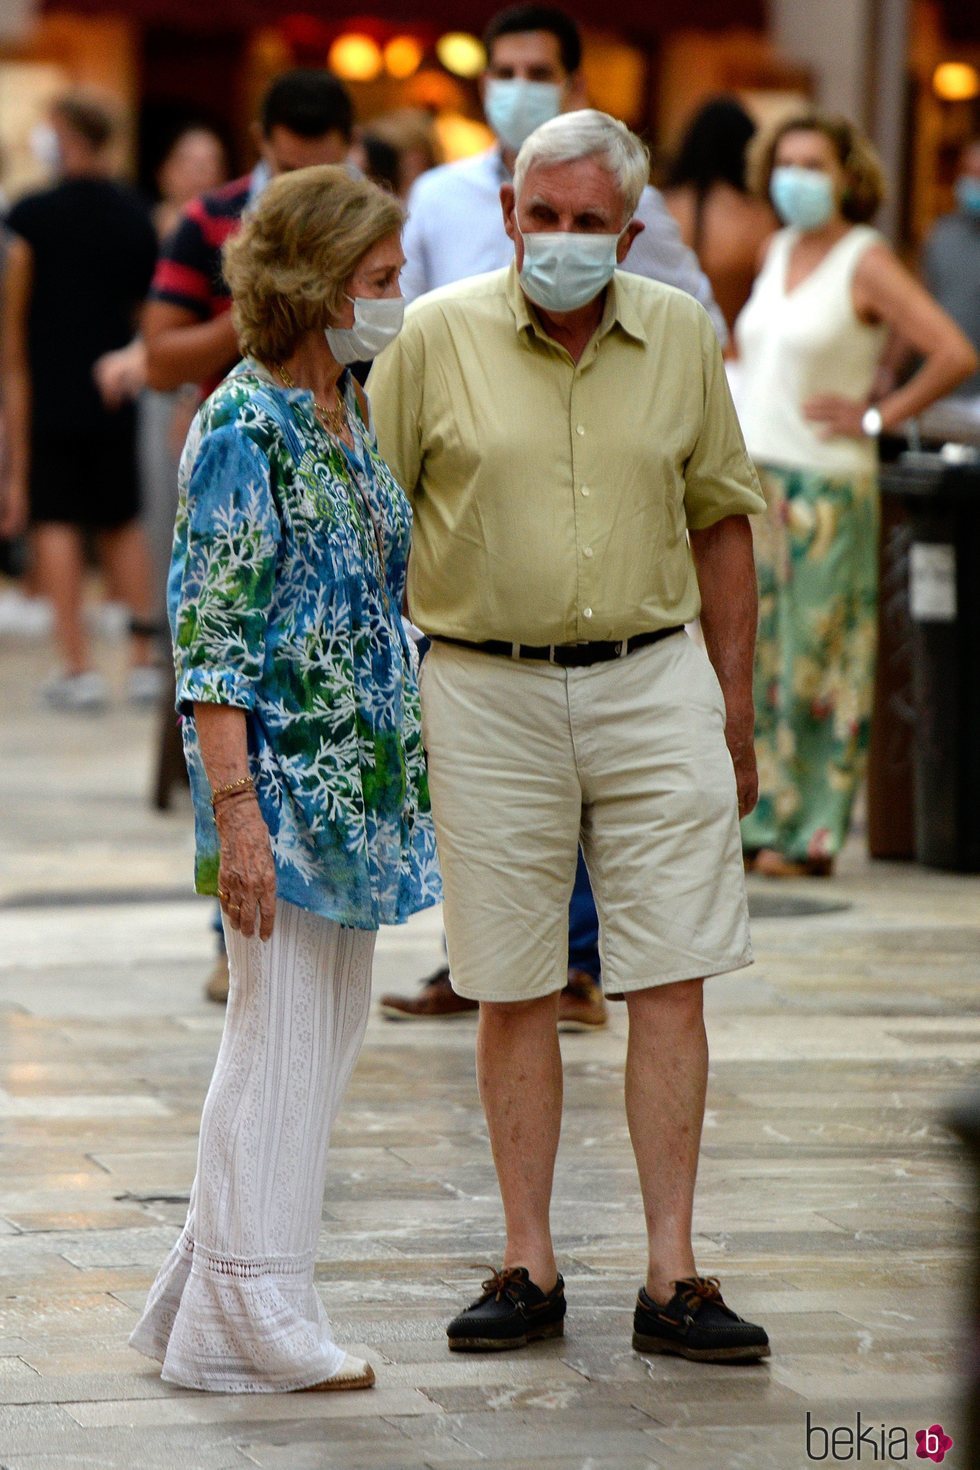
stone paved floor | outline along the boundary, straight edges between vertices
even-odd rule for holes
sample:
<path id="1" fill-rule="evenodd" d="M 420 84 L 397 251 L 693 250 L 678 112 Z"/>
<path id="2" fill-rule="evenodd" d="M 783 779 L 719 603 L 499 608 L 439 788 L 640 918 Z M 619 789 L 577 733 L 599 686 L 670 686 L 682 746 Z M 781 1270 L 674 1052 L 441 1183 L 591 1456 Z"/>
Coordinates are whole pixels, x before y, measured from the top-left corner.
<path id="1" fill-rule="evenodd" d="M 975 1074 L 980 1051 L 980 882 L 901 866 L 869 865 L 855 842 L 834 881 L 777 890 L 847 906 L 818 916 L 756 921 L 757 966 L 709 986 L 713 1065 L 696 1226 L 700 1269 L 720 1275 L 736 1308 L 770 1327 L 774 1354 L 768 1366 L 727 1369 L 640 1358 L 629 1349 L 629 1314 L 643 1259 L 638 1203 L 621 1108 L 622 1008 L 605 1035 L 563 1038 L 568 1100 L 553 1216 L 570 1305 L 565 1339 L 494 1359 L 456 1358 L 445 1351 L 444 1324 L 500 1250 L 500 1219 L 473 1078 L 471 1021 L 398 1027 L 375 1016 L 334 1143 L 317 1278 L 339 1337 L 375 1363 L 379 1385 L 371 1394 L 234 1398 L 172 1390 L 125 1343 L 150 1278 L 180 1224 L 192 1175 L 197 1121 L 222 1021 L 200 992 L 211 955 L 207 905 L 187 893 L 190 847 L 187 806 L 161 817 L 146 807 L 153 720 L 119 708 L 97 721 L 41 713 L 29 691 L 44 656 L 0 644 L 0 1102 L 4 1149 L 0 1226 L 0 1467 L 4 1470 L 322 1470 L 454 1470 L 476 1465 L 501 1470 L 791 1470 L 808 1465 L 806 1425 L 863 1427 L 913 1430 L 940 1421 L 957 1438 L 957 1370 L 970 1197 L 965 1171 L 942 1119 L 950 1097 Z M 375 985 L 409 985 L 440 958 L 437 915 L 382 936 Z M 771 907 L 773 888 L 752 886 L 755 907 Z"/>

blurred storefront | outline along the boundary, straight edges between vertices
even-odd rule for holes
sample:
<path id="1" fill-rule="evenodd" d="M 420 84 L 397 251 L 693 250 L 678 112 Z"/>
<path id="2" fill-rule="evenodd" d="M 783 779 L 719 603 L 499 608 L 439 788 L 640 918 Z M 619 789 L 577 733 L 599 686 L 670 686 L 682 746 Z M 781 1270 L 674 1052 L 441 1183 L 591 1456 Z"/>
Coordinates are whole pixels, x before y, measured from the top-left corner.
<path id="1" fill-rule="evenodd" d="M 70 82 L 89 82 L 117 95 L 134 119 L 129 166 L 148 185 L 163 140 L 184 120 L 211 121 L 227 138 L 241 168 L 251 163 L 250 122 L 268 78 L 290 65 L 330 64 L 351 86 L 362 123 L 395 109 L 422 108 L 436 119 L 443 151 L 451 158 L 486 146 L 474 78 L 483 60 L 475 38 L 497 6 L 494 1 L 366 0 L 364 13 L 357 16 L 330 0 L 4 0 L 0 6 L 0 166 L 4 190 L 14 194 L 38 178 L 29 136 L 51 93 Z M 669 147 L 693 109 L 711 92 L 737 92 L 761 118 L 807 95 L 850 113 L 871 130 L 883 150 L 895 187 L 886 229 L 905 244 L 917 245 L 934 216 L 949 207 L 953 160 L 958 143 L 980 126 L 980 9 L 975 0 L 698 0 L 681 9 L 671 0 L 619 0 L 614 9 L 598 0 L 569 0 L 568 7 L 586 29 L 586 76 L 593 101 L 644 131 L 659 154 Z"/>

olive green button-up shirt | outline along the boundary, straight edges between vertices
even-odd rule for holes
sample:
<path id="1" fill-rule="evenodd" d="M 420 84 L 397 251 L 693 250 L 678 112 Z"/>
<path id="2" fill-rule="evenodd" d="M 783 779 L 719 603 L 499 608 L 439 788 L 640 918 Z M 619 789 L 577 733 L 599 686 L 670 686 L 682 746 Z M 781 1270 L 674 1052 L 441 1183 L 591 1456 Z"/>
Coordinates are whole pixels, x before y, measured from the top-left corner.
<path id="1" fill-rule="evenodd" d="M 734 514 L 762 512 L 765 504 L 735 416 L 716 336 L 704 309 L 682 291 L 618 271 L 608 289 L 602 321 L 578 363 L 546 334 L 512 267 L 433 292 L 410 307 L 402 333 L 376 362 L 368 384 L 381 452 L 412 500 L 415 516 L 408 588 L 410 615 L 428 635 L 544 644 L 617 639 L 693 620 L 701 604 L 687 533 Z"/>

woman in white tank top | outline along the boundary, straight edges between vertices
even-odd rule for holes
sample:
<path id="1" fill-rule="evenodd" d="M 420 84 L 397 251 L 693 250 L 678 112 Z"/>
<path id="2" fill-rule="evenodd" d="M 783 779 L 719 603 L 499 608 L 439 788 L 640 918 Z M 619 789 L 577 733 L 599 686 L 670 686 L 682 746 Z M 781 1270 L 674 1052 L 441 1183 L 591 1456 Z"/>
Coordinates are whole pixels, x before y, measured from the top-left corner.
<path id="1" fill-rule="evenodd" d="M 742 823 L 744 849 L 757 870 L 773 876 L 826 875 L 846 837 L 853 798 L 863 772 L 869 736 L 875 646 L 878 538 L 877 438 L 946 393 L 974 369 L 975 355 L 967 339 L 903 267 L 878 233 L 868 226 L 884 193 L 881 168 L 869 143 L 846 121 L 808 112 L 787 119 L 756 140 L 750 159 L 750 178 L 758 193 L 771 198 L 786 226 L 771 238 L 754 289 L 734 328 L 741 369 L 739 411 L 748 448 L 759 469 L 770 512 L 755 528 L 761 611 L 755 677 L 756 739 L 760 781 L 759 805 Z M 909 382 L 872 404 L 877 367 L 889 329 L 911 344 L 924 360 Z"/>

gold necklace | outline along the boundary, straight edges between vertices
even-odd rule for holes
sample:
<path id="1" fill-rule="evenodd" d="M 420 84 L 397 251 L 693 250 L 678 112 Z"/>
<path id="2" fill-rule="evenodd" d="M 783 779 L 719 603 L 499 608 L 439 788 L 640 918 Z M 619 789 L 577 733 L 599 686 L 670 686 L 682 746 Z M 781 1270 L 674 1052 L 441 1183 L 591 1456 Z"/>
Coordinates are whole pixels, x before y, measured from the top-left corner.
<path id="1" fill-rule="evenodd" d="M 345 399 L 339 393 L 337 407 L 331 409 L 319 402 L 311 392 L 315 414 L 323 426 L 335 437 L 343 437 L 345 431 L 349 431 Z M 296 387 L 295 381 L 283 365 L 278 363 L 277 371 L 284 385 L 290 389 Z"/>

